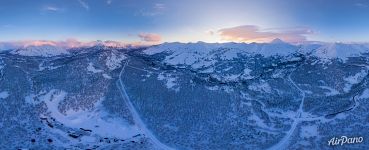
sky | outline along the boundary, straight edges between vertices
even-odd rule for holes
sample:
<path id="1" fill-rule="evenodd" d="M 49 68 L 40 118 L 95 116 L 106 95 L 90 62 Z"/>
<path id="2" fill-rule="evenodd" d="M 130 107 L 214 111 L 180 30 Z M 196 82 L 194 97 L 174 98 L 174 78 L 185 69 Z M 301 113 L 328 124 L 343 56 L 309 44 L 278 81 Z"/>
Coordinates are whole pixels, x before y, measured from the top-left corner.
<path id="1" fill-rule="evenodd" d="M 369 0 L 0 0 L 0 41 L 32 41 L 36 40 L 55 41 L 83 41 L 108 40 L 126 42 L 160 43 L 165 42 L 195 42 L 199 41 L 210 42 L 267 42 L 277 38 L 290 42 L 320 41 L 325 42 L 369 42 Z"/>

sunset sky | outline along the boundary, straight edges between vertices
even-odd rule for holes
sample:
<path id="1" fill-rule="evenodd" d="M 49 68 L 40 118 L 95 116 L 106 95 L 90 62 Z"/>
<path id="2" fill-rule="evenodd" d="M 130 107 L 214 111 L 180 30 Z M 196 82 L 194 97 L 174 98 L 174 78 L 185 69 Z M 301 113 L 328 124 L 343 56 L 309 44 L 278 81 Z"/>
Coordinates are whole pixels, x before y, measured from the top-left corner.
<path id="1" fill-rule="evenodd" d="M 213 42 L 267 42 L 275 38 L 280 38 L 286 41 L 293 42 L 318 41 L 331 42 L 369 42 L 369 0 L 244 0 L 137 0 L 0 0 L 0 41 L 49 40 L 58 41 L 72 39 L 83 41 L 104 40 L 110 40 L 128 42 L 135 42 L 139 41 L 152 43 L 169 42 L 194 42 L 198 41 Z"/>

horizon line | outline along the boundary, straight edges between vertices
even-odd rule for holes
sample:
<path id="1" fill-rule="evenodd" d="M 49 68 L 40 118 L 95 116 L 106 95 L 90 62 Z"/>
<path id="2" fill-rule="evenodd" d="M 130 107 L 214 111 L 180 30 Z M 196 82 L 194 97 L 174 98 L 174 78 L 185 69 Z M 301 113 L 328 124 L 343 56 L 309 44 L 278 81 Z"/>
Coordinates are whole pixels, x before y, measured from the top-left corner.
<path id="1" fill-rule="evenodd" d="M 314 41 L 292 42 L 287 42 L 278 38 L 277 38 L 269 42 L 239 42 L 235 41 L 213 42 L 198 41 L 194 42 L 192 41 L 186 42 L 177 41 L 169 42 L 147 42 L 143 41 L 129 42 L 114 40 L 97 40 L 85 41 L 73 39 L 61 40 L 20 40 L 4 41 L 0 41 L 0 49 L 5 49 L 3 48 L 10 47 L 6 49 L 25 48 L 31 46 L 51 46 L 67 48 L 91 47 L 99 45 L 114 47 L 131 47 L 150 46 L 166 44 L 174 43 L 187 44 L 203 43 L 210 44 L 225 44 L 229 43 L 242 44 L 269 44 L 275 41 L 278 43 L 286 43 L 292 45 L 316 44 L 369 44 L 369 42 L 344 42 L 338 41 L 334 42 Z"/>

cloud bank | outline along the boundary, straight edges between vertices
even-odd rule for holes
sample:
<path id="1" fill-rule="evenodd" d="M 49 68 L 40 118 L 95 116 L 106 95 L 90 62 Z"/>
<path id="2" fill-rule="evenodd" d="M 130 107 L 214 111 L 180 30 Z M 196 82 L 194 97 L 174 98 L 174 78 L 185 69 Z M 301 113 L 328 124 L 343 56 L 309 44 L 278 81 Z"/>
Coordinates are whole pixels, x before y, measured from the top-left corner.
<path id="1" fill-rule="evenodd" d="M 161 36 L 159 34 L 149 33 L 142 33 L 137 36 L 141 39 L 141 41 L 153 43 L 159 43 L 161 40 Z"/>
<path id="2" fill-rule="evenodd" d="M 313 34 L 313 31 L 307 28 L 283 28 L 265 29 L 261 29 L 257 26 L 251 25 L 245 25 L 241 26 L 233 27 L 229 28 L 225 28 L 218 30 L 218 34 L 220 35 L 221 39 L 225 41 L 242 42 L 269 42 L 273 40 L 274 39 L 278 38 L 291 43 L 295 43 L 307 41 L 306 35 Z"/>

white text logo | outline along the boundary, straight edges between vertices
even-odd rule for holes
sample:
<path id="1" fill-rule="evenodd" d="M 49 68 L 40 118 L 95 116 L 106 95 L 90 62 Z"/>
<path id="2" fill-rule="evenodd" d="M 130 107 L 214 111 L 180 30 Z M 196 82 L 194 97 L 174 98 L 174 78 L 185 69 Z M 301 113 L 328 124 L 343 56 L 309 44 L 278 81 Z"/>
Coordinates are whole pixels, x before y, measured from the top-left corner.
<path id="1" fill-rule="evenodd" d="M 333 146 L 338 145 L 351 144 L 358 143 L 362 143 L 363 141 L 363 137 L 353 137 L 341 136 L 340 138 L 334 137 L 328 141 L 328 145 Z"/>

